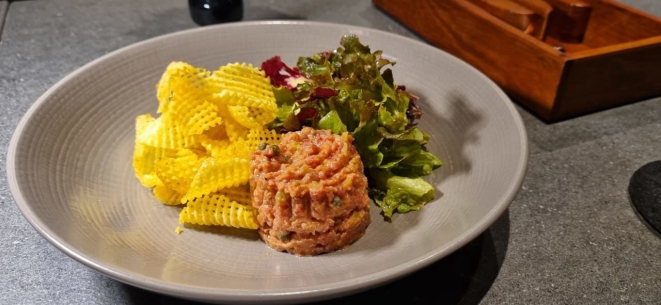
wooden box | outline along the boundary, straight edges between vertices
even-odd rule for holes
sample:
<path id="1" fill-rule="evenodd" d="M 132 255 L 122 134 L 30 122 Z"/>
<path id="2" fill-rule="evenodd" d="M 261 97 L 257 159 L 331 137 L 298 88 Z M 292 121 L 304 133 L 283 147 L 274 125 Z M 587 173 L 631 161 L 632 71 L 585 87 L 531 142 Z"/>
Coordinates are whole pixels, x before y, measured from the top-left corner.
<path id="1" fill-rule="evenodd" d="M 495 81 L 515 100 L 548 121 L 556 121 L 655 96 L 661 95 L 661 19 L 611 0 L 372 0 L 376 5 L 433 44 L 471 64 Z"/>

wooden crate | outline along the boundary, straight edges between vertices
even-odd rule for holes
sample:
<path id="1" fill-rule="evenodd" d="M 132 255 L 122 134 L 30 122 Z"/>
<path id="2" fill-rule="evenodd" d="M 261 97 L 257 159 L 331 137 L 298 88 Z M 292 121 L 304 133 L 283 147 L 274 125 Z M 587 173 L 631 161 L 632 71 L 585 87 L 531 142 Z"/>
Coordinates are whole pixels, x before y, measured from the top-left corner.
<path id="1" fill-rule="evenodd" d="M 661 95 L 661 19 L 611 0 L 501 0 L 372 0 L 376 5 L 433 44 L 467 62 L 483 72 L 504 89 L 513 99 L 548 121 L 556 121 L 643 99 Z M 584 6 L 562 7 L 562 2 L 584 2 L 589 10 L 586 17 Z M 528 6 L 524 9 L 506 1 L 522 4 L 533 1 L 544 5 L 536 7 Z M 550 11 L 544 9 L 546 4 L 553 4 Z"/>

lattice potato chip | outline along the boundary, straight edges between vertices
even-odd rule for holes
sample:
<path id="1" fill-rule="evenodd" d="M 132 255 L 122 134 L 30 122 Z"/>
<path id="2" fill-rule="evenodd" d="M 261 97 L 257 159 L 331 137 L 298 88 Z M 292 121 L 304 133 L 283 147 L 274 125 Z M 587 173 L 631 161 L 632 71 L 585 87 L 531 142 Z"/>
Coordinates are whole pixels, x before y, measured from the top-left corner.
<path id="1" fill-rule="evenodd" d="M 165 157 L 166 153 L 166 150 L 152 147 L 142 144 L 137 143 L 135 146 L 133 161 L 134 173 L 143 186 L 148 187 L 153 187 L 161 183 L 156 174 L 156 165 L 158 161 Z"/>
<path id="2" fill-rule="evenodd" d="M 220 89 L 218 92 L 225 90 L 246 94 L 262 100 L 274 100 L 274 95 L 271 86 L 263 71 L 250 65 L 235 63 L 221 67 L 213 73 L 210 81 L 215 88 Z"/>
<path id="3" fill-rule="evenodd" d="M 168 157 L 161 160 L 156 164 L 156 173 L 163 185 L 175 191 L 183 194 L 187 193 L 191 183 L 202 163 L 207 157 L 200 158 L 195 154 L 193 153 L 178 157 Z"/>
<path id="4" fill-rule="evenodd" d="M 150 123 L 151 123 L 155 120 L 150 114 L 146 114 L 144 115 L 140 115 L 136 117 L 136 143 L 140 142 L 138 140 L 145 132 Z"/>
<path id="5" fill-rule="evenodd" d="M 240 186 L 231 188 L 227 188 L 219 190 L 217 194 L 224 196 L 231 200 L 244 205 L 251 206 L 252 202 L 251 200 L 251 196 L 248 184 Z"/>
<path id="6" fill-rule="evenodd" d="M 261 143 L 265 143 L 269 145 L 274 145 L 280 143 L 281 139 L 280 135 L 276 132 L 272 130 L 269 130 L 265 128 L 258 129 L 254 129 L 249 132 L 247 139 L 247 141 L 251 151 L 257 150 Z"/>
<path id="7" fill-rule="evenodd" d="M 207 81 L 211 75 L 210 71 L 200 68 L 196 68 L 186 63 L 180 62 L 173 62 L 168 67 L 162 76 L 157 86 L 157 97 L 159 101 L 159 107 L 156 113 L 163 113 L 167 112 L 167 108 L 179 101 L 189 100 L 198 98 L 202 96 L 211 96 L 209 92 L 211 89 Z M 181 97 L 178 100 L 173 97 Z"/>
<path id="8" fill-rule="evenodd" d="M 240 204 L 222 195 L 213 194 L 197 198 L 193 201 L 190 201 L 180 214 L 180 223 L 186 223 L 202 225 L 216 225 L 229 226 L 237 228 L 257 229 L 258 227 L 254 217 L 254 212 L 251 206 Z"/>
<path id="9" fill-rule="evenodd" d="M 244 139 L 240 138 L 231 142 L 230 144 L 219 148 L 215 148 L 211 153 L 212 156 L 218 159 L 228 159 L 237 158 L 244 159 L 249 161 L 250 157 L 250 153 L 255 149 L 252 149 L 250 143 Z"/>
<path id="10" fill-rule="evenodd" d="M 170 205 L 180 205 L 181 203 L 182 194 L 161 184 L 162 185 L 156 185 L 153 190 L 154 195 L 157 199 L 165 204 Z"/>
<path id="11" fill-rule="evenodd" d="M 280 141 L 279 135 L 265 127 L 277 116 L 278 109 L 269 80 L 261 70 L 251 65 L 235 63 L 224 66 L 213 72 L 182 62 L 172 62 L 162 75 L 156 87 L 159 104 L 157 111 L 161 115 L 156 118 L 147 113 L 136 118 L 136 136 L 133 160 L 135 175 L 143 186 L 152 188 L 155 198 L 167 205 L 186 205 L 179 218 L 182 223 L 209 225 L 220 225 L 256 229 L 248 183 L 250 176 L 250 155 L 261 143 L 276 144 Z"/>
<path id="12" fill-rule="evenodd" d="M 226 124 L 219 124 L 203 132 L 203 135 L 207 136 L 209 139 L 216 140 L 229 140 L 226 129 Z"/>
<path id="13" fill-rule="evenodd" d="M 167 113 L 167 117 L 172 119 L 172 123 L 182 127 L 185 136 L 201 134 L 206 131 L 222 123 L 222 119 L 219 112 L 218 106 L 203 99 L 186 101 L 172 105 Z"/>
<path id="14" fill-rule="evenodd" d="M 250 129 L 242 125 L 235 120 L 230 116 L 225 117 L 225 125 L 224 123 L 226 133 L 230 140 L 236 140 L 241 138 L 245 138 L 248 134 L 250 130 Z"/>
<path id="15" fill-rule="evenodd" d="M 181 201 L 191 200 L 199 197 L 203 195 L 212 193 L 224 188 L 235 187 L 248 182 L 250 177 L 250 160 L 239 158 L 217 158 L 211 157 L 204 160 L 191 184 L 186 196 Z"/>
<path id="16" fill-rule="evenodd" d="M 229 139 L 219 139 L 221 140 L 211 138 L 208 134 L 202 134 L 197 137 L 199 142 L 202 147 L 211 155 L 217 155 L 218 152 L 222 150 L 228 146 L 232 143 Z"/>
<path id="17" fill-rule="evenodd" d="M 154 147 L 168 149 L 175 149 L 184 148 L 196 145 L 196 141 L 195 137 L 190 136 L 183 126 L 175 123 L 172 117 L 164 115 L 157 119 L 147 123 L 144 130 L 137 139 L 138 142 L 142 144 Z"/>

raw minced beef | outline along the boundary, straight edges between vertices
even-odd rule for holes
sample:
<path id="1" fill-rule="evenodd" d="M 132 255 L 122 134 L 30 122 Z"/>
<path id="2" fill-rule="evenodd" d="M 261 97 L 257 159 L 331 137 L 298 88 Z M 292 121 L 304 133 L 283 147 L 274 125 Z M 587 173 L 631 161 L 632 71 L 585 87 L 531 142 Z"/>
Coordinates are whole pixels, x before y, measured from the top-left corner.
<path id="1" fill-rule="evenodd" d="M 298 255 L 307 256 L 330 252 L 347 247 L 362 237 L 371 221 L 369 213 L 370 201 L 367 191 L 367 179 L 363 172 L 363 165 L 359 155 L 352 144 L 353 139 L 349 134 L 335 135 L 328 131 L 305 127 L 301 131 L 286 133 L 278 146 L 263 146 L 251 155 L 251 180 L 252 204 L 255 210 L 261 238 L 271 247 L 279 251 L 285 251 Z"/>

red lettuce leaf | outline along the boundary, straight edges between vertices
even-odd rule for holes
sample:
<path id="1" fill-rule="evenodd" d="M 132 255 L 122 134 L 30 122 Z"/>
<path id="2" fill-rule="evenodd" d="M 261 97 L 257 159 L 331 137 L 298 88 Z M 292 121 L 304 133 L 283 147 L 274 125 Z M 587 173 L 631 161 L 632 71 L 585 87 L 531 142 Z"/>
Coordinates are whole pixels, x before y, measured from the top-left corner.
<path id="1" fill-rule="evenodd" d="M 298 67 L 290 68 L 281 60 L 280 56 L 275 56 L 267 60 L 262 63 L 261 68 L 265 73 L 266 76 L 270 78 L 271 83 L 274 87 L 278 87 L 283 86 L 288 89 L 295 89 L 295 85 L 292 84 L 289 80 L 293 78 L 300 78 L 304 77 L 301 73 Z"/>

